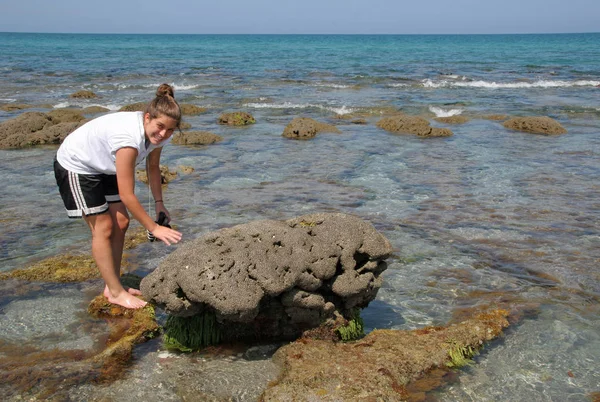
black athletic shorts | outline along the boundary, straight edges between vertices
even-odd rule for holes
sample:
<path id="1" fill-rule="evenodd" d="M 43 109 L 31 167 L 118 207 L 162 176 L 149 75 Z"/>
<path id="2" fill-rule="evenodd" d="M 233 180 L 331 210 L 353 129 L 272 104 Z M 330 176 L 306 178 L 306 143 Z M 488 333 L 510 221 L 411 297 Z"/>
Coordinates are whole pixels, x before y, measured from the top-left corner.
<path id="1" fill-rule="evenodd" d="M 108 204 L 121 201 L 119 196 L 116 175 L 108 175 L 104 174 L 92 175 L 77 174 L 64 169 L 56 159 L 54 165 L 55 178 L 69 218 L 79 218 L 83 215 L 94 215 L 103 213 L 108 210 Z"/>

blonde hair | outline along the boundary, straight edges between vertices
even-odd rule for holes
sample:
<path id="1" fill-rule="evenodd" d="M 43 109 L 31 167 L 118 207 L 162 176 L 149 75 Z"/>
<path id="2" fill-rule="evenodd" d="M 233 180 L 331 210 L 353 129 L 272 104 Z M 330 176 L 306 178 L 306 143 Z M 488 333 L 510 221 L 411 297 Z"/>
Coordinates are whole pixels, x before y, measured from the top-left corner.
<path id="1" fill-rule="evenodd" d="M 181 120 L 181 109 L 174 97 L 174 90 L 170 84 L 163 83 L 157 89 L 155 98 L 147 105 L 145 113 L 148 113 L 151 119 L 164 115 L 173 119 L 177 122 L 177 127 L 179 127 Z"/>

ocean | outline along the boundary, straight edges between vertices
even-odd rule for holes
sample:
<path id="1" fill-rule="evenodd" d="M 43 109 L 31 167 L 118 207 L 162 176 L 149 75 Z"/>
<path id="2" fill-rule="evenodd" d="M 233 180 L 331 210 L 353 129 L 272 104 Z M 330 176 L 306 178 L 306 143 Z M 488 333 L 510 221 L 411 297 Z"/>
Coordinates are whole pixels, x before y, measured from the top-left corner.
<path id="1" fill-rule="evenodd" d="M 181 165 L 194 167 L 193 174 L 182 174 L 165 189 L 165 202 L 186 241 L 217 229 L 260 219 L 284 219 L 315 212 L 345 212 L 367 219 L 390 240 L 395 250 L 377 297 L 362 313 L 367 328 L 412 329 L 445 324 L 466 310 L 480 306 L 513 306 L 522 317 L 475 358 L 476 364 L 461 370 L 457 380 L 429 393 L 431 399 L 445 401 L 589 401 L 600 388 L 600 76 L 600 34 L 494 35 L 113 35 L 0 33 L 0 104 L 30 104 L 32 110 L 47 111 L 53 108 L 99 106 L 115 111 L 128 104 L 150 100 L 160 82 L 172 84 L 178 101 L 207 108 L 204 114 L 183 117 L 196 130 L 210 131 L 224 138 L 219 144 L 199 147 L 168 145 L 161 162 L 173 169 Z M 52 164 L 56 146 L 0 151 L 0 224 L 0 271 L 8 271 L 64 252 L 89 252 L 89 231 L 82 221 L 68 220 L 53 179 Z M 18 292 L 0 283 L 0 344 L 16 341 L 45 349 L 54 347 L 92 349 L 103 339 L 101 324 L 84 324 L 86 304 L 103 286 L 94 284 L 20 284 Z M 452 137 L 427 139 L 386 132 L 375 125 L 382 115 L 396 111 L 423 116 L 435 126 L 452 129 Z M 233 400 L 253 401 L 270 379 L 235 381 L 241 369 L 227 359 L 210 361 L 220 375 L 206 380 L 210 390 L 226 388 Z M 128 373 L 128 390 L 151 400 L 172 400 L 166 390 L 150 392 L 144 380 L 154 368 L 159 343 L 141 346 Z M 510 131 L 489 115 L 548 116 L 561 123 L 569 132 L 555 137 Z M 308 117 L 339 126 L 340 134 L 323 133 L 308 141 L 293 141 L 280 136 L 293 117 Z M 150 273 L 165 255 L 176 248 L 148 242 L 128 253 L 135 274 Z M 217 125 L 219 114 L 243 110 L 255 116 L 255 125 L 239 128 Z M 104 393 L 108 388 L 86 384 L 72 391 L 74 400 Z M 443 124 L 433 118 L 460 115 L 470 118 L 464 125 Z M 99 95 L 97 99 L 73 99 L 71 93 L 87 89 Z M 0 123 L 15 117 L 24 111 L 0 112 Z M 148 190 L 138 182 L 137 194 L 145 206 Z M 365 124 L 354 124 L 345 116 L 363 116 Z"/>

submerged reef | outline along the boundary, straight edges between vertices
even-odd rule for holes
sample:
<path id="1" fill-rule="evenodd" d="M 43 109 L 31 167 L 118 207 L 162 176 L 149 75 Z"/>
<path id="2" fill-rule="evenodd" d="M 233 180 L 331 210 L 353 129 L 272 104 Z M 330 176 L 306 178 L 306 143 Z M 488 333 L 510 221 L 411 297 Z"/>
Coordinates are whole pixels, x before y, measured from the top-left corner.
<path id="1" fill-rule="evenodd" d="M 369 223 L 355 216 L 336 213 L 303 216 L 285 221 L 263 220 L 223 229 L 203 236 L 183 245 L 164 259 L 156 270 L 142 280 L 140 288 L 144 296 L 171 315 L 186 317 L 207 314 L 215 315 L 224 340 L 295 339 L 304 331 L 343 318 L 352 319 L 355 309 L 366 307 L 375 297 L 382 282 L 380 275 L 387 267 L 385 260 L 392 252 L 390 242 Z"/>
<path id="2" fill-rule="evenodd" d="M 65 254 L 51 257 L 38 262 L 28 267 L 14 270 L 0 274 L 0 280 L 17 279 L 30 281 L 67 283 L 72 282 L 80 282 L 92 279 L 100 278 L 100 273 L 93 259 L 90 255 L 75 255 Z"/>
<path id="3" fill-rule="evenodd" d="M 409 331 L 387 330 L 375 330 L 357 342 L 343 343 L 302 338 L 279 349 L 272 358 L 282 369 L 282 375 L 260 396 L 262 402 L 287 400 L 306 401 L 317 400 L 322 401 L 379 400 L 392 401 L 409 399 L 411 395 L 410 384 L 436 371 L 435 376 L 440 377 L 452 367 L 467 364 L 471 356 L 483 346 L 484 342 L 494 339 L 509 325 L 506 310 L 494 310 L 479 314 L 460 323 L 446 327 L 430 327 Z M 442 382 L 430 381 L 430 389 L 437 387 Z M 421 393 L 427 390 L 421 387 Z"/>
<path id="4" fill-rule="evenodd" d="M 0 393 L 9 400 L 70 400 L 68 395 L 70 387 L 86 383 L 103 383 L 118 378 L 130 362 L 134 345 L 144 342 L 157 336 L 160 329 L 156 322 L 153 307 L 149 305 L 141 309 L 135 310 L 126 309 L 112 304 L 103 296 L 98 296 L 89 304 L 88 311 L 94 317 L 107 320 L 111 328 L 111 332 L 108 338 L 106 348 L 98 353 L 91 353 L 78 350 L 56 350 L 44 351 L 38 350 L 33 346 L 8 344 L 0 340 Z"/>

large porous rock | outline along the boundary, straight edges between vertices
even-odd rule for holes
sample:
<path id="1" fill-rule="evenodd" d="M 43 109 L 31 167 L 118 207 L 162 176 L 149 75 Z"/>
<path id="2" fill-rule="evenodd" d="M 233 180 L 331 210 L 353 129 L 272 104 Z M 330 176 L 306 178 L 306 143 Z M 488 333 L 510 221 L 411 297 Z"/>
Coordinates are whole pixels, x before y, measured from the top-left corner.
<path id="1" fill-rule="evenodd" d="M 327 214 L 323 213 L 303 216 L 285 221 L 263 220 L 223 229 L 210 233 L 181 246 L 162 261 L 157 269 L 141 281 L 141 290 L 146 299 L 162 307 L 171 315 L 186 317 L 210 311 L 215 313 L 220 324 L 226 328 L 230 323 L 242 339 L 246 333 L 250 335 L 260 333 L 260 337 L 289 339 L 298 336 L 304 330 L 316 327 L 340 316 L 349 317 L 354 309 L 364 307 L 375 298 L 382 281 L 380 274 L 388 267 L 384 260 L 393 252 L 389 241 L 369 223 L 355 216 L 336 213 Z"/>
<path id="2" fill-rule="evenodd" d="M 567 133 L 567 130 L 562 125 L 552 118 L 544 116 L 545 117 L 516 117 L 508 120 L 503 123 L 504 127 L 509 129 L 531 133 L 539 134 L 554 135 Z"/>
<path id="3" fill-rule="evenodd" d="M 378 127 L 391 132 L 409 134 L 414 134 L 420 137 L 447 137 L 453 135 L 452 131 L 446 128 L 441 128 L 431 127 L 429 122 L 421 117 L 404 115 L 398 115 L 382 118 L 377 124 Z"/>
<path id="4" fill-rule="evenodd" d="M 62 142 L 64 138 L 78 127 L 85 123 L 85 117 L 78 113 L 70 110 L 56 110 L 47 114 L 39 112 L 26 112 L 13 119 L 0 123 L 0 149 L 15 148 L 20 148 L 37 145 L 54 144 L 58 144 Z"/>
<path id="5" fill-rule="evenodd" d="M 309 139 L 314 137 L 321 132 L 325 132 L 340 133 L 340 130 L 336 127 L 330 124 L 322 123 L 310 118 L 304 118 L 300 117 L 298 118 L 294 118 L 285 128 L 282 134 L 283 137 L 294 139 Z"/>

